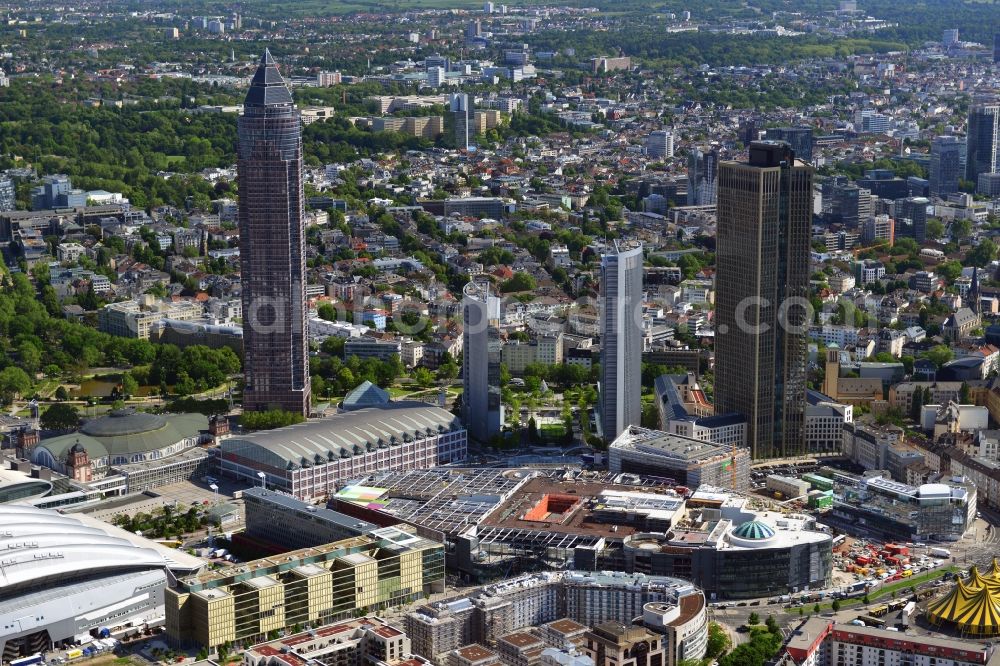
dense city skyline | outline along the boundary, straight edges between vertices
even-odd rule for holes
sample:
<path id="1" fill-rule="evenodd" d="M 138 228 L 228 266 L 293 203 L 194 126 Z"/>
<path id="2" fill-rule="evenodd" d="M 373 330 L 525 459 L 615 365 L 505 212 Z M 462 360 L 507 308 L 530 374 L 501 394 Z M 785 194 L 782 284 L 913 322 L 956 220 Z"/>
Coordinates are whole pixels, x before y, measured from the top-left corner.
<path id="1" fill-rule="evenodd" d="M 311 0 L 159 3 L 28 0 L 5 7 L 0 25 L 0 581 L 0 665 L 459 666 L 998 666 L 1000 656 L 1000 4 L 969 0 L 649 1 Z"/>

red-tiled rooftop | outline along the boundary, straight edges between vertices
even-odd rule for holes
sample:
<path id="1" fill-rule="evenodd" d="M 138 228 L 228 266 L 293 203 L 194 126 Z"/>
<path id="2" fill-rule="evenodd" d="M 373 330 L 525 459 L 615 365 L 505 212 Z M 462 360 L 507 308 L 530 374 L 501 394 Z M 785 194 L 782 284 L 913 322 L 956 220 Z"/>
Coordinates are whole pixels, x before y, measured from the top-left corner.
<path id="1" fill-rule="evenodd" d="M 474 644 L 457 649 L 458 654 L 463 658 L 469 661 L 478 661 L 496 656 L 494 652 L 478 644 Z"/>
<path id="2" fill-rule="evenodd" d="M 701 612 L 704 602 L 703 597 L 699 594 L 690 594 L 680 598 L 680 614 L 677 619 L 669 623 L 670 625 L 679 626 L 688 622 Z"/>
<path id="3" fill-rule="evenodd" d="M 293 666 L 306 666 L 307 661 L 301 658 L 297 655 L 293 653 L 289 652 L 281 655 L 281 659 L 285 660 Z"/>
<path id="4" fill-rule="evenodd" d="M 568 634 L 580 631 L 585 631 L 590 628 L 568 618 L 562 618 L 551 622 L 546 625 L 555 631 L 565 634 Z"/>
<path id="5" fill-rule="evenodd" d="M 313 639 L 313 636 L 308 633 L 301 633 L 282 639 L 280 642 L 287 646 L 294 646 L 308 642 Z"/>
<path id="6" fill-rule="evenodd" d="M 500 641 L 506 642 L 517 647 L 524 647 L 542 643 L 541 639 L 527 632 L 514 632 L 503 636 L 498 639 Z"/>
<path id="7" fill-rule="evenodd" d="M 344 623 L 342 624 L 334 625 L 321 628 L 316 631 L 317 636 L 326 637 L 349 631 L 356 629 L 359 625 Z"/>

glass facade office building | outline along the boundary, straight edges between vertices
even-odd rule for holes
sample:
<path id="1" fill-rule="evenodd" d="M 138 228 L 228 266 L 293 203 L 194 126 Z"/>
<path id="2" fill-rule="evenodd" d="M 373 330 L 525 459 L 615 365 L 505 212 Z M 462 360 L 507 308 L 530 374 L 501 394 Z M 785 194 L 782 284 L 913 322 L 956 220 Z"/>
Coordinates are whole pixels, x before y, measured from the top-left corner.
<path id="1" fill-rule="evenodd" d="M 804 419 L 806 403 L 809 263 L 811 234 L 813 168 L 796 160 L 796 153 L 784 142 L 758 142 L 751 144 L 749 162 L 723 162 L 719 174 L 715 339 L 716 361 L 716 413 L 739 413 L 747 418 L 747 441 L 754 459 L 802 454 L 805 446 Z"/>
<path id="2" fill-rule="evenodd" d="M 238 125 L 238 164 L 240 247 L 244 325 L 245 374 L 244 409 L 250 411 L 276 408 L 308 415 L 310 406 L 310 388 L 306 291 L 302 144 L 300 115 L 270 53 L 265 51 L 251 84 Z"/>

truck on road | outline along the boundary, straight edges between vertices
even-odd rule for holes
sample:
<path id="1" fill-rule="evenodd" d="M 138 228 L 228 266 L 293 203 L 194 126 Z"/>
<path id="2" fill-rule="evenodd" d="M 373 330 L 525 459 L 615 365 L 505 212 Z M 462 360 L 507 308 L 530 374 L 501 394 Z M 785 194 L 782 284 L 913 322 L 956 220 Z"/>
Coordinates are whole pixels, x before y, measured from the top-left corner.
<path id="1" fill-rule="evenodd" d="M 934 548 L 930 548 L 928 552 L 931 556 L 941 558 L 951 558 L 951 551 L 945 548 L 935 547 Z"/>

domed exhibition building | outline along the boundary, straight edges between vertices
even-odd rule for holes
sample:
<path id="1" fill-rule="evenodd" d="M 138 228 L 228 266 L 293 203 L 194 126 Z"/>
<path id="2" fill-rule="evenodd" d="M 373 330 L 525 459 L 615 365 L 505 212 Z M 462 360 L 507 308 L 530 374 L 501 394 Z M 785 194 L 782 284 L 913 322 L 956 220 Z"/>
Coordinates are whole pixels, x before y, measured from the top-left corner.
<path id="1" fill-rule="evenodd" d="M 60 472 L 73 480 L 111 495 L 141 492 L 159 486 L 199 477 L 209 473 L 209 453 L 198 445 L 211 441 L 208 418 L 200 414 L 151 414 L 128 408 L 111 411 L 106 415 L 86 421 L 79 431 L 42 440 L 30 450 L 31 463 Z"/>
<path id="2" fill-rule="evenodd" d="M 89 636 L 112 635 L 119 636 L 164 621 L 164 594 L 169 572 L 175 576 L 190 575 L 200 570 L 204 562 L 181 551 L 175 551 L 85 515 L 64 515 L 54 511 L 27 506 L 0 504 L 0 660 L 5 662 L 80 640 Z"/>
<path id="3" fill-rule="evenodd" d="M 624 540 L 623 547 L 626 564 L 632 570 L 650 570 L 657 574 L 682 576 L 694 581 L 712 597 L 737 599 L 790 593 L 827 587 L 831 580 L 832 542 L 830 535 L 816 530 L 808 517 L 792 514 L 744 511 L 742 515 L 728 513 L 713 524 L 711 515 L 700 516 L 701 524 L 694 531 L 681 524 L 665 534 L 636 534 Z"/>

